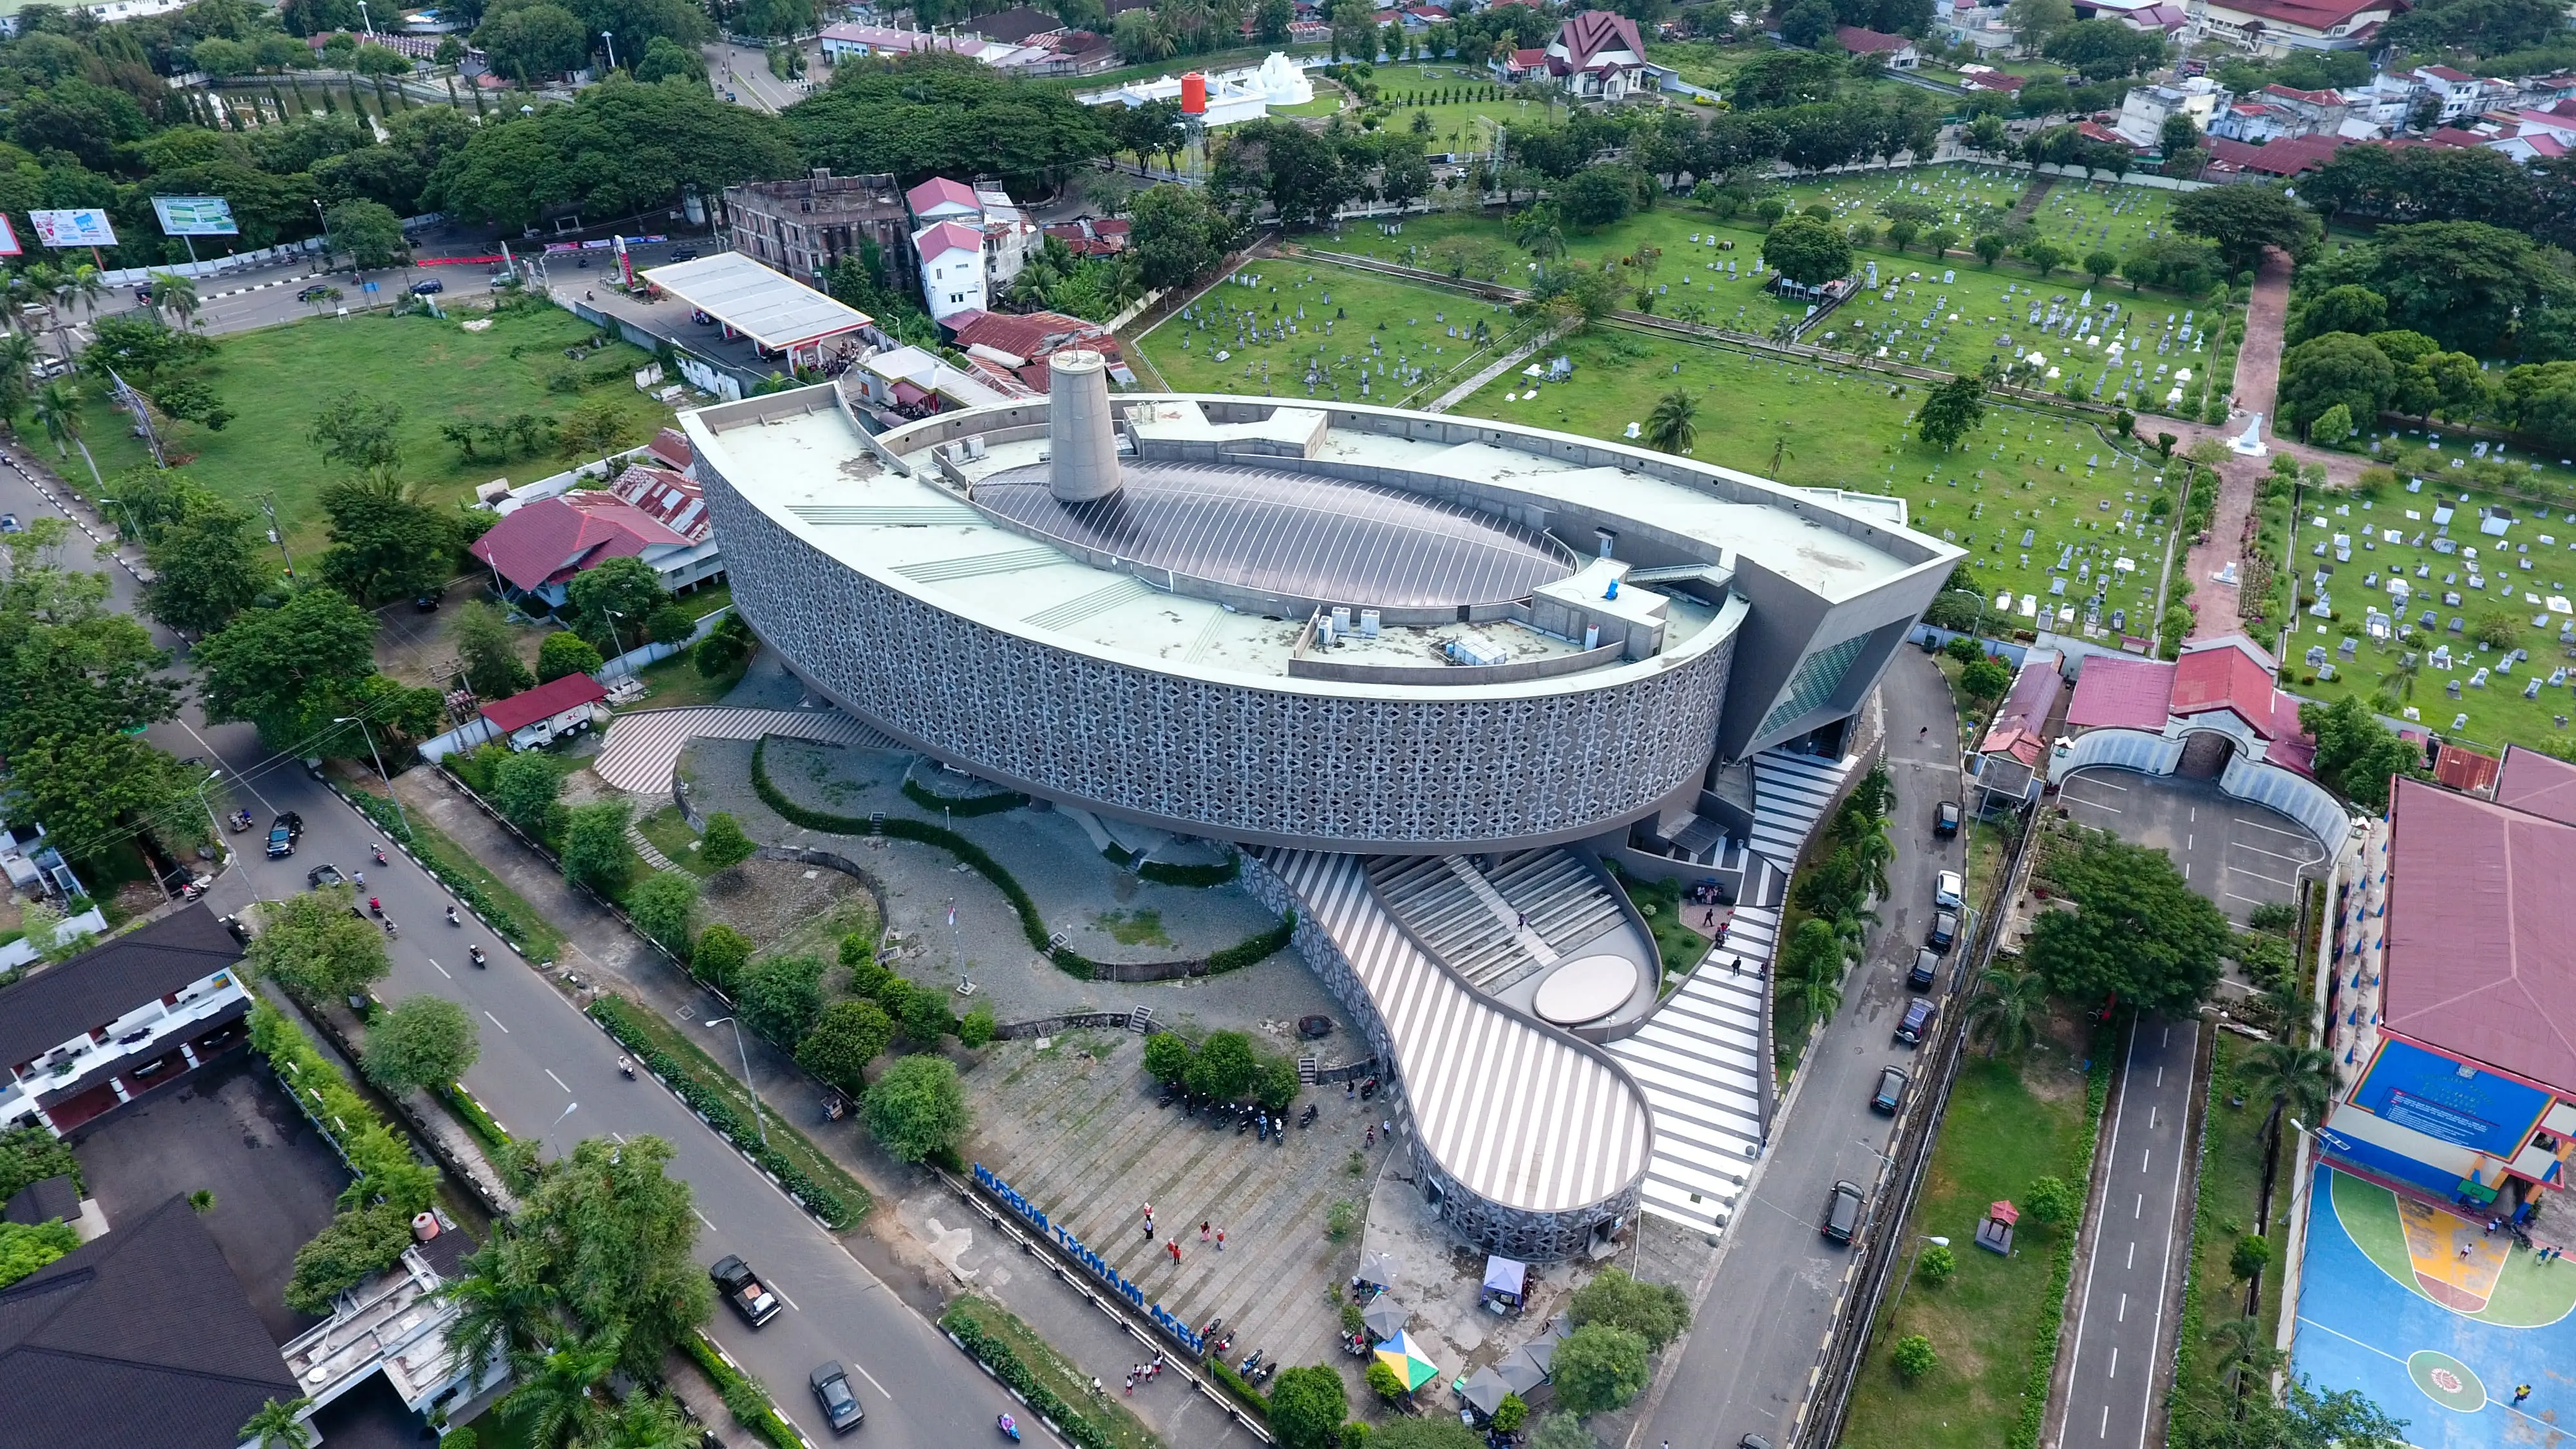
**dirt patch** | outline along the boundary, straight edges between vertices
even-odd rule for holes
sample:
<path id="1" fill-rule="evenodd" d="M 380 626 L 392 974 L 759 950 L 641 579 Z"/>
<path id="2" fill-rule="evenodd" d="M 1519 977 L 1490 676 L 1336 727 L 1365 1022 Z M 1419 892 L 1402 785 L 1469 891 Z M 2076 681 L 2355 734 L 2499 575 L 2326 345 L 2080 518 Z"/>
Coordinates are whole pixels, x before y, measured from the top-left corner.
<path id="1" fill-rule="evenodd" d="M 709 919 L 726 923 L 750 938 L 761 952 L 811 951 L 831 959 L 831 947 L 848 931 L 875 929 L 876 906 L 859 882 L 839 872 L 791 863 L 754 860 L 709 876 L 702 887 L 701 904 Z"/>

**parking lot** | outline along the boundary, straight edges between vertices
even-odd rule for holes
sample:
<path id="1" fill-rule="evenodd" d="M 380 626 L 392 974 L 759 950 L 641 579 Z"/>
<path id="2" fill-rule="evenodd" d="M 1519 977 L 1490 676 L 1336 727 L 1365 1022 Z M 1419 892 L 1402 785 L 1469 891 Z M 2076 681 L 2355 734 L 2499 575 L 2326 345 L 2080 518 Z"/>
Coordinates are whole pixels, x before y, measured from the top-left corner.
<path id="1" fill-rule="evenodd" d="M 2317 840 L 2280 813 L 2227 796 L 2210 780 L 2148 776 L 2112 767 L 2081 771 L 2066 781 L 2057 797 L 2076 822 L 2111 832 L 2122 840 L 2166 851 L 2191 885 L 2240 925 L 2255 906 L 2268 903 L 2295 904 L 2300 873 L 2322 864 L 2326 852 Z"/>

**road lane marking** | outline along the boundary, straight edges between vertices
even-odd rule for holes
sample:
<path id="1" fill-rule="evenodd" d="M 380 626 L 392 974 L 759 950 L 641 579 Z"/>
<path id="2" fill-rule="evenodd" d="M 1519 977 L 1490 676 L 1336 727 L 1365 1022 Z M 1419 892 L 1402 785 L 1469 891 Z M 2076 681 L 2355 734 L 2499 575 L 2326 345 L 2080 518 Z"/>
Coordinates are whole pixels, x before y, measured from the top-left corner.
<path id="1" fill-rule="evenodd" d="M 620 1145 L 624 1145 L 628 1141 L 622 1134 L 612 1130 L 610 1134 Z"/>
<path id="2" fill-rule="evenodd" d="M 2142 1175 L 2148 1175 L 2152 1154 L 2151 1146 L 2142 1155 L 2141 1171 Z"/>
<path id="3" fill-rule="evenodd" d="M 2109 1371 L 2105 1380 L 2116 1380 L 2116 1370 L 2119 1348 L 2116 1344 L 2112 1347 Z"/>
<path id="4" fill-rule="evenodd" d="M 549 1069 L 542 1069 L 549 1078 L 554 1081 L 561 1088 L 569 1092 L 571 1088 Z"/>
<path id="5" fill-rule="evenodd" d="M 711 1232 L 718 1231 L 711 1220 L 707 1219 L 703 1212 L 692 1205 L 692 1211 Z"/>
<path id="6" fill-rule="evenodd" d="M 447 972 L 434 958 L 425 958 L 445 978 L 453 980 L 452 974 Z"/>
<path id="7" fill-rule="evenodd" d="M 2124 1291 L 2121 1295 L 2118 1310 L 2115 1321 L 2120 1322 L 2125 1322 L 2125 1312 L 2127 1295 Z"/>
<path id="8" fill-rule="evenodd" d="M 2102 1427 L 2097 1433 L 2097 1437 L 2107 1437 L 2108 1404 L 2103 1407 L 2102 1420 Z"/>
<path id="9" fill-rule="evenodd" d="M 2194 848 L 2196 840 L 2196 835 L 2187 831 L 2186 842 L 2186 850 L 2188 851 Z"/>
<path id="10" fill-rule="evenodd" d="M 2253 820 L 2240 820 L 2235 823 L 2240 826 L 2282 835 L 2305 842 L 2313 839 L 2302 832 L 2273 827 Z"/>
<path id="11" fill-rule="evenodd" d="M 2292 881 L 2264 875 L 2246 868 L 2230 866 L 2226 868 L 2237 874 L 2248 876 L 2271 883 L 2289 887 L 2293 885 Z"/>
<path id="12" fill-rule="evenodd" d="M 2136 1243 L 2133 1238 L 2128 1245 L 2125 1269 L 2134 1269 L 2134 1262 Z"/>
<path id="13" fill-rule="evenodd" d="M 867 1372 L 863 1365 L 852 1364 L 852 1367 L 873 1387 L 891 1403 L 894 1397 Z"/>
<path id="14" fill-rule="evenodd" d="M 2086 1335 L 2094 1276 L 2099 1264 L 2098 1248 L 2087 1262 L 2079 1307 L 2076 1341 L 2069 1354 L 2069 1387 L 2078 1382 L 2082 1349 Z M 2121 1122 L 2125 1115 L 2127 1095 L 2124 1091 L 2119 1108 L 2113 1114 L 2109 1152 L 2112 1161 L 2116 1161 L 2117 1143 Z M 2136 1022 L 2133 1020 L 2124 1056 L 2133 1064 L 2137 1045 Z"/>
<path id="15" fill-rule="evenodd" d="M 509 1034 L 509 1029 L 495 1016 L 488 1009 L 485 1013 L 488 1019 L 505 1034 Z"/>
<path id="16" fill-rule="evenodd" d="M 788 1305 L 789 1309 L 801 1312 L 801 1308 L 773 1281 L 769 1286 L 772 1292 Z"/>
<path id="17" fill-rule="evenodd" d="M 2133 1220 L 2139 1219 L 2142 1215 L 2143 1193 L 2138 1194 L 2136 1203 L 2133 1207 Z"/>
<path id="18" fill-rule="evenodd" d="M 2157 1079 L 2156 1084 L 2159 1089 L 2161 1088 L 2164 1071 L 2164 1067 L 2160 1064 L 2157 1070 Z"/>
<path id="19" fill-rule="evenodd" d="M 2291 855 L 2268 850 L 2242 841 L 2230 841 L 2231 848 L 2241 848 L 2253 853 L 2291 862 L 2297 865 L 2309 864 L 2314 858 L 2306 855 Z"/>

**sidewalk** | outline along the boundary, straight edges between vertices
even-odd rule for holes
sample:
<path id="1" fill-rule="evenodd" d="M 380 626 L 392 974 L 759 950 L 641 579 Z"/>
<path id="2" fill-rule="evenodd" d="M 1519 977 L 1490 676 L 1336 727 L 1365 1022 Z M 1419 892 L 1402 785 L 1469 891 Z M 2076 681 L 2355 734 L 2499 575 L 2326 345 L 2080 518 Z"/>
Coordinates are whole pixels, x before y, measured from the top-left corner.
<path id="1" fill-rule="evenodd" d="M 2185 558 L 2185 577 L 2192 586 L 2197 618 L 2190 638 L 2212 638 L 2241 632 L 2238 587 L 2212 582 L 2215 574 L 2232 561 L 2240 564 L 2247 555 L 2254 493 L 2270 465 L 2267 459 L 2233 457 L 2220 467 L 2221 490 L 2207 542 L 2194 545 Z M 2268 255 L 2249 300 L 2245 335 L 2237 357 L 2234 401 L 2240 415 L 2262 414 L 2266 443 L 2303 461 L 2327 461 L 2330 477 L 2339 461 L 2354 475 L 2370 460 L 2353 454 L 2322 454 L 2297 446 L 2283 447 L 2271 434 L 2278 421 L 2273 414 L 2292 268 L 2288 258 L 2276 251 Z M 2227 428 L 2209 431 L 2223 438 L 2243 430 L 2232 418 Z"/>

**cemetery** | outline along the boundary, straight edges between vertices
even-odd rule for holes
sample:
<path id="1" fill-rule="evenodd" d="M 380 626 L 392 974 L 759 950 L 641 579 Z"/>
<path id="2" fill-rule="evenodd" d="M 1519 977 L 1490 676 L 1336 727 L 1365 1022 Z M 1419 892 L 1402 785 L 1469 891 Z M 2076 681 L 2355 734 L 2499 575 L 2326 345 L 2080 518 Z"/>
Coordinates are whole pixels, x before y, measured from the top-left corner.
<path id="1" fill-rule="evenodd" d="M 2576 708 L 2576 615 L 2568 582 L 2576 579 L 2576 512 L 2563 496 L 2555 508 L 2446 483 L 2443 468 L 2325 496 L 2309 493 L 2299 514 L 2288 565 L 2297 575 L 2300 602 L 2285 663 L 2285 687 L 2323 702 L 2357 694 L 2387 714 L 2476 747 L 2494 751 L 2506 743 L 2564 749 Z M 2483 463 L 2494 455 L 2488 443 L 2441 444 Z M 2553 462 L 2542 474 L 2563 490 L 2567 480 Z"/>
<path id="2" fill-rule="evenodd" d="M 1452 292 L 1298 258 L 1278 258 L 1248 266 L 1155 326 L 1136 345 L 1174 390 L 1235 393 L 1416 406 L 1445 389 L 1450 374 L 1471 362 L 1481 366 L 1525 329 L 1508 308 Z"/>

